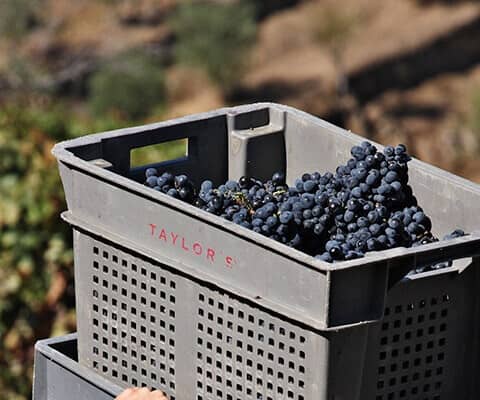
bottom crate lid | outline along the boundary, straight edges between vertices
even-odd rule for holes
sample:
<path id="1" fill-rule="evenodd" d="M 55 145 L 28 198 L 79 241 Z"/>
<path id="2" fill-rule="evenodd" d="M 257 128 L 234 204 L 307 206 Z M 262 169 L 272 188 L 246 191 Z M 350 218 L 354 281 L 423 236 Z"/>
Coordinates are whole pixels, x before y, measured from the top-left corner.
<path id="1" fill-rule="evenodd" d="M 121 393 L 122 388 L 112 383 L 85 367 L 80 365 L 77 360 L 77 334 L 72 334 L 64 336 L 38 341 L 35 346 L 35 358 L 33 386 L 33 400 L 111 400 Z"/>

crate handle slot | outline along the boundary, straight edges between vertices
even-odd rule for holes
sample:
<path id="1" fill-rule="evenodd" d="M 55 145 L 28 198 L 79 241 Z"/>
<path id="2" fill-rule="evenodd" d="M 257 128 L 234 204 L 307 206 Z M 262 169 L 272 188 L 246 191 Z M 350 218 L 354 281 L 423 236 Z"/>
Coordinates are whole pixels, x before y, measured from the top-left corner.
<path id="1" fill-rule="evenodd" d="M 160 143 L 143 146 L 134 147 L 130 149 L 130 170 L 138 168 L 144 168 L 151 165 L 163 165 L 168 163 L 184 161 L 188 159 L 189 140 L 187 139 L 178 139 L 165 141 Z M 142 159 L 147 157 L 146 151 L 151 151 L 155 156 L 155 160 L 145 163 Z M 138 159 L 142 160 L 140 162 L 136 160 Z"/>

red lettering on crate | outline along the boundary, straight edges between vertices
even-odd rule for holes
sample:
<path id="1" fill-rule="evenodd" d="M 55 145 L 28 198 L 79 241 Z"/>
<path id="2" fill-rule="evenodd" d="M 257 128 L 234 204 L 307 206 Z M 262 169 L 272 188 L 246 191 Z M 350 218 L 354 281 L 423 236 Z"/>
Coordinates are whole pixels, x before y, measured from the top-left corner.
<path id="1" fill-rule="evenodd" d="M 197 242 L 195 242 L 192 247 L 194 252 L 196 255 L 200 255 L 202 254 L 202 250 L 203 250 L 201 245 Z"/>
<path id="2" fill-rule="evenodd" d="M 217 251 L 211 247 L 207 247 L 199 241 L 193 241 L 193 243 L 186 237 L 176 232 L 170 231 L 167 229 L 160 227 L 156 224 L 150 223 L 152 224 L 148 224 L 150 233 L 151 236 L 168 244 L 174 247 L 181 248 L 183 251 L 192 253 L 196 256 L 203 257 L 211 263 L 214 263 L 218 261 L 218 257 L 216 257 Z M 235 261 L 233 257 L 227 255 L 223 259 L 224 267 L 232 268 L 235 263 Z"/>
<path id="3" fill-rule="evenodd" d="M 156 226 L 156 224 L 149 224 L 149 225 L 151 228 L 151 235 L 153 236 L 155 232 Z"/>
<path id="4" fill-rule="evenodd" d="M 165 229 L 162 228 L 160 233 L 159 235 L 159 239 L 161 239 L 165 241 L 166 242 L 167 242 L 167 238 L 166 234 Z"/>
<path id="5" fill-rule="evenodd" d="M 207 250 L 207 259 L 210 258 L 213 263 L 214 261 L 215 251 L 213 249 L 209 248 Z"/>

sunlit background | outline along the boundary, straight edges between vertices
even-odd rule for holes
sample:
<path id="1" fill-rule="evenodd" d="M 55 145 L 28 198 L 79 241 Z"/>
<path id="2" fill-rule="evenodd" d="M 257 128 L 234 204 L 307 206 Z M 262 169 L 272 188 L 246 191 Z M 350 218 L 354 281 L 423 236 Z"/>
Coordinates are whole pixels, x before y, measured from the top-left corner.
<path id="1" fill-rule="evenodd" d="M 49 151 L 55 142 L 88 133 L 171 118 L 224 106 L 265 100 L 289 104 L 382 143 L 405 143 L 415 156 L 480 183 L 480 5 L 477 1 L 393 0 L 271 0 L 253 1 L 217 0 L 190 2 L 178 0 L 0 0 L 0 398 L 22 400 L 30 398 L 34 342 L 38 339 L 75 331 L 74 294 L 72 272 L 71 232 L 58 216 L 66 207 L 56 165 Z M 185 151 L 182 142 L 165 149 L 135 153 L 135 162 L 156 161 Z"/>

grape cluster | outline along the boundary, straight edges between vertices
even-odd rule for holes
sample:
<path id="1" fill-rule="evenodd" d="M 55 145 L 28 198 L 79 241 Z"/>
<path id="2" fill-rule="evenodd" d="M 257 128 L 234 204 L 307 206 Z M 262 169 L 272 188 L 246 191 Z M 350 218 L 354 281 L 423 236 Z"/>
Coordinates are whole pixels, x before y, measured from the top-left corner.
<path id="1" fill-rule="evenodd" d="M 230 180 L 217 187 L 209 180 L 203 181 L 198 191 L 185 175 L 174 176 L 167 172 L 158 177 L 155 168 L 146 169 L 146 185 L 187 202 L 207 211 L 327 262 L 356 259 L 364 256 L 366 252 L 383 250 L 401 246 L 410 247 L 438 241 L 431 233 L 432 222 L 419 205 L 408 182 L 408 163 L 410 158 L 404 145 L 388 146 L 381 152 L 373 145 L 367 141 L 351 149 L 351 157 L 345 165 L 339 165 L 334 173 L 306 173 L 294 181 L 294 186 L 288 187 L 283 172 L 277 172 L 266 183 L 250 177 L 242 177 L 238 181 Z M 463 231 L 457 229 L 444 239 L 450 239 L 464 235 Z"/>
<path id="2" fill-rule="evenodd" d="M 145 185 L 162 192 L 172 197 L 181 199 L 189 203 L 193 201 L 196 193 L 194 184 L 190 181 L 186 175 L 181 175 L 175 176 L 168 172 L 164 172 L 161 176 L 157 176 L 158 173 L 156 169 L 152 168 L 148 168 L 145 173 L 146 177 Z"/>

